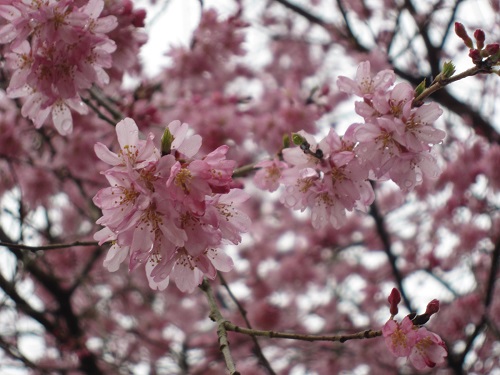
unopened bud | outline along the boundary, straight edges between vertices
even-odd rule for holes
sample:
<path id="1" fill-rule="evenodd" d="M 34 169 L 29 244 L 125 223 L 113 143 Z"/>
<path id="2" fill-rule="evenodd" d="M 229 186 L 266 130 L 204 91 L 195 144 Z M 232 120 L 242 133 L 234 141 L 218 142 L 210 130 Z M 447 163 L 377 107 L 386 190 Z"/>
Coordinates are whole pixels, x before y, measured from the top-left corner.
<path id="1" fill-rule="evenodd" d="M 495 55 L 499 52 L 500 48 L 500 47 L 499 43 L 493 43 L 491 44 L 487 44 L 485 48 L 485 50 L 489 56 L 491 56 Z"/>
<path id="2" fill-rule="evenodd" d="M 469 56 L 475 64 L 477 64 L 481 62 L 482 60 L 481 54 L 479 50 L 475 49 L 471 49 L 469 52 Z"/>
<path id="3" fill-rule="evenodd" d="M 136 27 L 144 27 L 145 25 L 146 11 L 143 9 L 138 9 L 135 13 L 133 18 L 132 20 L 132 24 Z"/>
<path id="4" fill-rule="evenodd" d="M 485 35 L 484 31 L 480 29 L 476 29 L 474 33 L 474 38 L 476 39 L 477 49 L 481 50 L 484 47 Z"/>
<path id="5" fill-rule="evenodd" d="M 426 308 L 425 314 L 429 315 L 429 317 L 433 314 L 438 312 L 439 310 L 439 301 L 436 299 L 434 299 L 430 302 L 429 302 Z"/>
<path id="6" fill-rule="evenodd" d="M 401 296 L 399 291 L 395 288 L 393 288 L 388 298 L 388 301 L 390 305 L 390 312 L 392 316 L 393 316 L 397 315 L 398 311 L 398 305 L 401 301 Z"/>
<path id="7" fill-rule="evenodd" d="M 463 24 L 458 22 L 455 22 L 455 31 L 456 35 L 460 37 L 464 42 L 467 47 L 471 49 L 472 47 L 473 49 L 473 45 L 472 41 L 468 35 L 466 30 Z"/>

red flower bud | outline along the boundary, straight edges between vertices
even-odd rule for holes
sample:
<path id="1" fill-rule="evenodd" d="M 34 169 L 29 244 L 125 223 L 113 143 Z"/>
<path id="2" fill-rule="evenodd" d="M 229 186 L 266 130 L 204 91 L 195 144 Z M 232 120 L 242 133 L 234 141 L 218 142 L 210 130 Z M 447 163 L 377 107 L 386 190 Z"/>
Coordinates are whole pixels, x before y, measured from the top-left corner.
<path id="1" fill-rule="evenodd" d="M 390 305 L 390 312 L 392 316 L 397 315 L 398 311 L 398 307 L 397 306 L 401 301 L 401 296 L 399 291 L 395 288 L 393 288 L 388 298 L 388 301 Z"/>
<path id="2" fill-rule="evenodd" d="M 463 24 L 458 22 L 455 22 L 455 33 L 464 41 L 465 45 L 469 48 L 473 48 L 473 45 L 472 41 L 468 35 L 466 30 Z"/>
<path id="3" fill-rule="evenodd" d="M 469 52 L 469 56 L 475 64 L 476 64 L 482 61 L 482 58 L 479 50 L 475 49 L 471 49 Z"/>
<path id="4" fill-rule="evenodd" d="M 476 39 L 477 45 L 477 49 L 481 50 L 484 47 L 485 35 L 484 31 L 480 29 L 476 29 L 474 33 L 474 38 Z"/>
<path id="5" fill-rule="evenodd" d="M 439 301 L 436 299 L 434 299 L 430 302 L 429 302 L 426 308 L 425 314 L 430 316 L 433 314 L 438 312 L 439 310 Z"/>
<path id="6" fill-rule="evenodd" d="M 493 43 L 491 44 L 487 44 L 485 48 L 486 51 L 489 56 L 490 56 L 494 55 L 498 53 L 500 49 L 500 47 L 499 43 Z"/>
<path id="7" fill-rule="evenodd" d="M 138 9 L 135 13 L 133 18 L 132 23 L 135 27 L 144 27 L 145 25 L 146 11 L 143 9 Z"/>

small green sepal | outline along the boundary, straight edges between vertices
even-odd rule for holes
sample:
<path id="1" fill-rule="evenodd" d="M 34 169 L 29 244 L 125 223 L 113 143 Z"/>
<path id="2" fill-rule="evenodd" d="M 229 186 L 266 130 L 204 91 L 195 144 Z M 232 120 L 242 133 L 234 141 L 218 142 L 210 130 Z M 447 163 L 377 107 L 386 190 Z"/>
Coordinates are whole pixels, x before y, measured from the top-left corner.
<path id="1" fill-rule="evenodd" d="M 455 65 L 450 61 L 446 62 L 445 62 L 443 66 L 442 73 L 443 77 L 447 79 L 448 78 L 452 77 L 456 70 L 455 69 Z"/>
<path id="2" fill-rule="evenodd" d="M 423 93 L 426 88 L 426 80 L 424 77 L 424 79 L 415 89 L 415 97 L 417 97 Z"/>
<path id="3" fill-rule="evenodd" d="M 171 146 L 174 140 L 174 137 L 168 128 L 166 128 L 162 136 L 161 141 L 161 150 L 162 156 L 171 154 Z"/>
<path id="4" fill-rule="evenodd" d="M 283 137 L 283 149 L 289 148 L 290 146 L 290 136 L 289 134 L 285 134 Z"/>
<path id="5" fill-rule="evenodd" d="M 292 133 L 292 141 L 294 144 L 298 146 L 303 144 L 306 140 L 306 139 L 299 134 L 297 133 Z"/>

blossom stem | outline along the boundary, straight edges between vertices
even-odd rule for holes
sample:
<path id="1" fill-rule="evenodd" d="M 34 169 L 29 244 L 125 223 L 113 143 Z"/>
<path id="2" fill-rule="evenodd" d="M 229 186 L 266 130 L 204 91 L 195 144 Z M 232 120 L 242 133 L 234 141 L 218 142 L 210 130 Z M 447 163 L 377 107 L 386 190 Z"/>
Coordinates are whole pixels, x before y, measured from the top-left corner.
<path id="1" fill-rule="evenodd" d="M 240 177 L 244 177 L 246 176 L 257 169 L 253 163 L 252 164 L 248 164 L 241 167 L 235 169 L 232 176 L 234 178 Z"/>

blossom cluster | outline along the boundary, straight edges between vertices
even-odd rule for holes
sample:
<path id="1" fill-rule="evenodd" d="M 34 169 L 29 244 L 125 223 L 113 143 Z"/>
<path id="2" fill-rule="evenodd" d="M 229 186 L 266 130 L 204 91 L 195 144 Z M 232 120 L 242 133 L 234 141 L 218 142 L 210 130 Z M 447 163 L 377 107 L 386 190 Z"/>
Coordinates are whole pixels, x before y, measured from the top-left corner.
<path id="1" fill-rule="evenodd" d="M 166 289 L 171 276 L 181 291 L 191 291 L 202 282 L 203 275 L 214 279 L 217 271 L 229 271 L 232 267 L 232 260 L 222 249 L 224 244 L 238 244 L 241 240 L 241 234 L 247 230 L 250 224 L 250 218 L 238 208 L 249 197 L 239 189 L 233 188 L 232 174 L 236 163 L 225 158 L 229 146 L 222 145 L 202 158 L 195 158 L 201 146 L 201 136 L 190 135 L 188 125 L 175 121 L 169 124 L 162 139 L 161 151 L 154 146 L 152 133 L 144 140 L 139 139 L 138 127 L 132 119 L 126 118 L 117 124 L 116 131 L 121 149 L 116 154 L 101 143 L 95 144 L 95 152 L 99 158 L 112 166 L 104 174 L 111 186 L 100 190 L 94 198 L 94 202 L 102 211 L 103 215 L 96 223 L 106 226 L 94 236 L 101 244 L 109 241 L 113 243 L 103 264 L 110 271 L 116 271 L 124 260 L 129 256 L 129 271 L 145 265 L 146 273 L 151 289 Z"/>
<path id="2" fill-rule="evenodd" d="M 116 49 L 116 44 L 107 34 L 117 27 L 117 18 L 112 15 L 102 15 L 105 4 L 103 0 L 91 0 L 82 3 L 71 0 L 45 0 L 41 1 L 7 1 L 0 4 L 0 18 L 7 22 L 0 25 L 0 43 L 7 44 L 5 56 L 7 67 L 13 72 L 7 91 L 9 98 L 23 98 L 22 115 L 31 119 L 37 128 L 41 127 L 50 114 L 54 125 L 60 134 L 66 135 L 72 132 L 73 124 L 71 109 L 83 115 L 88 112 L 88 107 L 81 99 L 81 92 L 95 84 L 106 85 L 111 81 L 105 70 L 111 68 L 113 60 L 111 55 Z"/>
<path id="3" fill-rule="evenodd" d="M 394 86 L 395 74 L 390 70 L 384 70 L 372 77 L 369 62 L 362 62 L 358 68 L 355 80 L 342 76 L 337 80 L 340 90 L 360 97 L 364 100 L 355 103 L 355 112 L 364 118 L 364 123 L 351 124 L 341 138 L 333 128 L 318 144 L 311 134 L 301 131 L 292 135 L 293 143 L 299 147 L 286 148 L 282 151 L 283 161 L 278 160 L 261 162 L 255 166 L 261 169 L 256 173 L 255 180 L 257 186 L 274 191 L 279 183 L 285 186 L 281 199 L 287 207 L 299 210 L 311 209 L 313 226 L 318 229 L 328 224 L 338 227 L 344 223 L 346 212 L 355 209 L 365 210 L 373 201 L 374 193 L 369 180 L 393 180 L 403 191 L 408 192 L 423 181 L 423 177 L 436 178 L 439 174 L 437 162 L 431 152 L 432 146 L 442 141 L 446 133 L 434 127 L 434 123 L 443 112 L 435 102 L 414 107 L 415 92 L 408 83 L 399 83 Z"/>
<path id="4" fill-rule="evenodd" d="M 443 363 L 447 354 L 447 350 L 445 345 L 441 338 L 436 334 L 421 326 L 426 323 L 432 315 L 439 311 L 439 301 L 433 300 L 427 305 L 426 312 L 420 315 L 412 314 L 404 318 L 401 322 L 397 322 L 394 317 L 398 312 L 397 304 L 402 300 L 398 289 L 393 289 L 388 299 L 391 306 L 391 317 L 382 328 L 382 333 L 385 339 L 386 344 L 390 352 L 397 357 L 407 357 L 415 368 L 422 370 L 428 367 L 432 368 L 439 364 Z"/>

